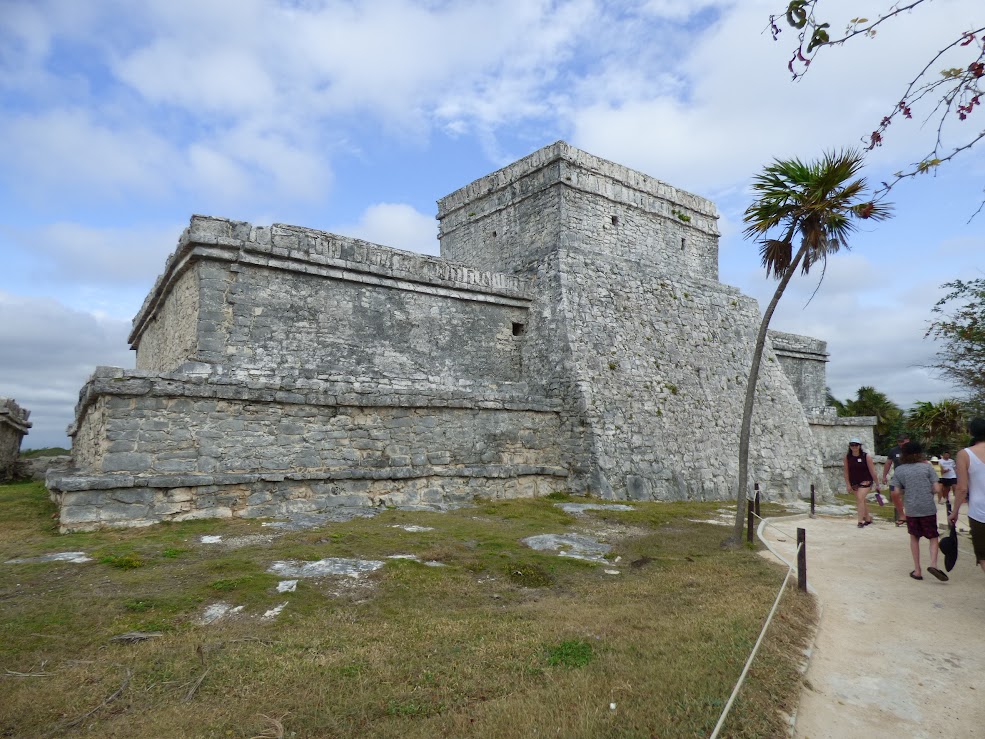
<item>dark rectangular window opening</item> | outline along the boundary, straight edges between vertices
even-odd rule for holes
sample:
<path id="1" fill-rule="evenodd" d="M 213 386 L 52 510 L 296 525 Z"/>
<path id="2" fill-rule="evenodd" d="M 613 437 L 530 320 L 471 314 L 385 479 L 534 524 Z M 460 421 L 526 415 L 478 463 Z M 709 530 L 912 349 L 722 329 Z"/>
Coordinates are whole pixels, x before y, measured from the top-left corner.
<path id="1" fill-rule="evenodd" d="M 686 240 L 685 237 L 682 237 L 681 240 L 681 250 L 684 251 L 685 249 L 686 244 Z"/>
<path id="2" fill-rule="evenodd" d="M 618 217 L 614 215 L 612 216 L 611 217 L 611 222 L 613 226 L 618 225 Z"/>
<path id="3" fill-rule="evenodd" d="M 512 322 L 512 336 L 519 336 L 525 333 L 525 323 Z"/>

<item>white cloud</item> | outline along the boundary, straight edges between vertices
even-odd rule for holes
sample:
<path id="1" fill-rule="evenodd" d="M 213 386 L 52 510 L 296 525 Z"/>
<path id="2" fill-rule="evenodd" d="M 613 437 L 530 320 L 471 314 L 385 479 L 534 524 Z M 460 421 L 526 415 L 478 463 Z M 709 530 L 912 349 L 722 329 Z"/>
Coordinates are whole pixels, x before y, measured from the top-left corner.
<path id="1" fill-rule="evenodd" d="M 0 396 L 11 397 L 30 411 L 33 428 L 23 444 L 24 448 L 68 445 L 64 430 L 73 419 L 72 410 L 78 398 L 79 389 L 97 365 L 133 366 L 133 355 L 128 350 L 126 338 L 130 325 L 128 321 L 98 318 L 88 313 L 71 309 L 52 299 L 28 298 L 0 291 L 0 345 L 5 348 L 0 354 Z"/>
<path id="2" fill-rule="evenodd" d="M 439 253 L 437 237 L 437 222 L 434 217 L 423 214 L 406 204 L 379 203 L 366 209 L 357 223 L 350 225 L 344 225 L 334 229 L 338 233 L 364 239 L 371 242 L 395 248 L 435 255 Z"/>
<path id="3" fill-rule="evenodd" d="M 820 272 L 796 276 L 789 284 L 771 321 L 771 328 L 811 336 L 827 342 L 830 360 L 827 366 L 827 382 L 836 398 L 852 398 L 860 385 L 872 385 L 902 407 L 908 407 L 918 400 L 935 401 L 961 394 L 954 386 L 938 377 L 930 367 L 940 346 L 924 336 L 930 319 L 930 309 L 939 295 L 939 282 L 931 280 L 920 280 L 914 284 L 904 283 L 895 288 L 884 289 L 887 278 L 886 265 L 876 264 L 861 254 L 838 254 L 831 259 L 819 289 Z M 745 279 L 762 310 L 772 296 L 776 283 L 759 272 Z"/>
<path id="4" fill-rule="evenodd" d="M 134 227 L 118 227 L 100 228 L 78 223 L 61 222 L 30 230 L 0 227 L 0 232 L 22 249 L 45 261 L 36 271 L 36 278 L 49 280 L 71 282 L 77 285 L 102 286 L 141 282 L 149 285 L 163 268 L 167 256 L 174 249 L 184 225 L 179 224 L 157 227 L 147 224 Z"/>
<path id="5" fill-rule="evenodd" d="M 4 178 L 36 193 L 70 192 L 85 200 L 100 192 L 118 197 L 138 191 L 148 196 L 159 195 L 166 189 L 159 175 L 170 170 L 177 154 L 172 145 L 153 132 L 139 125 L 115 127 L 105 121 L 96 120 L 90 110 L 53 108 L 41 113 L 6 116 L 0 127 L 0 138 L 4 143 L 0 150 L 0 164 L 5 172 Z"/>

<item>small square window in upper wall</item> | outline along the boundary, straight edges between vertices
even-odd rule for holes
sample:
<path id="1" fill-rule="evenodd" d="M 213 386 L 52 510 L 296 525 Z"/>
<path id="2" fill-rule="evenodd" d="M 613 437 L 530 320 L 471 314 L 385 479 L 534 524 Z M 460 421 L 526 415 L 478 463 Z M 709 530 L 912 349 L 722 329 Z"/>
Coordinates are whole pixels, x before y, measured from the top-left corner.
<path id="1" fill-rule="evenodd" d="M 512 336 L 519 336 L 525 333 L 525 323 L 512 322 Z"/>
<path id="2" fill-rule="evenodd" d="M 611 222 L 613 226 L 618 225 L 618 216 L 614 215 L 612 216 L 611 217 Z"/>

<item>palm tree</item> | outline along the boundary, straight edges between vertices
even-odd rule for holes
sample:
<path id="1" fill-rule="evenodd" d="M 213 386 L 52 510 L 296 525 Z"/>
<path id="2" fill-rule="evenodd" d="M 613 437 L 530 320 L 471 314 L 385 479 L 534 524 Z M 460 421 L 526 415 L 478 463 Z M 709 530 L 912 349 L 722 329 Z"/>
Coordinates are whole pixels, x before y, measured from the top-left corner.
<path id="1" fill-rule="evenodd" d="M 737 502 L 737 511 L 731 542 L 736 545 L 741 539 L 748 489 L 748 462 L 751 425 L 756 386 L 769 323 L 777 304 L 792 276 L 799 267 L 805 275 L 817 263 L 824 264 L 828 256 L 842 248 L 849 249 L 848 238 L 856 228 L 855 219 L 882 220 L 890 216 L 891 206 L 863 199 L 866 186 L 864 178 L 855 178 L 862 166 L 862 154 L 855 150 L 825 153 L 819 161 L 804 163 L 799 160 L 774 160 L 753 181 L 752 187 L 758 196 L 744 213 L 745 237 L 760 240 L 760 255 L 767 274 L 779 278 L 778 286 L 764 313 L 755 344 L 745 398 L 740 436 Z M 777 229 L 781 238 L 766 238 Z M 799 248 L 794 252 L 794 239 L 799 240 Z"/>
<path id="2" fill-rule="evenodd" d="M 844 404 L 847 416 L 874 416 L 877 420 L 874 430 L 874 438 L 877 452 L 883 453 L 891 446 L 891 442 L 895 440 L 894 432 L 898 432 L 903 418 L 903 411 L 883 393 L 870 386 L 862 386 L 857 391 L 855 399 L 848 401 Z"/>
<path id="3" fill-rule="evenodd" d="M 922 439 L 926 448 L 935 454 L 945 451 L 955 453 L 963 440 L 965 433 L 965 419 L 962 405 L 957 400 L 943 400 L 937 403 L 925 402 L 917 402 L 907 415 L 907 427 Z"/>

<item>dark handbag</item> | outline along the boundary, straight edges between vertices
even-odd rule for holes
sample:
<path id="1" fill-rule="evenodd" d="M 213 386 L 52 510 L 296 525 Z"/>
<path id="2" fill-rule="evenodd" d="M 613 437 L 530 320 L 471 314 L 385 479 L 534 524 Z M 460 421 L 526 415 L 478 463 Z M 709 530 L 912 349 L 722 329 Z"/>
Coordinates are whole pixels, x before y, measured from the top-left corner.
<path id="1" fill-rule="evenodd" d="M 939 544 L 940 551 L 944 554 L 946 571 L 950 572 L 954 567 L 958 557 L 958 551 L 957 532 L 954 524 L 950 524 L 948 536 L 942 538 Z"/>

